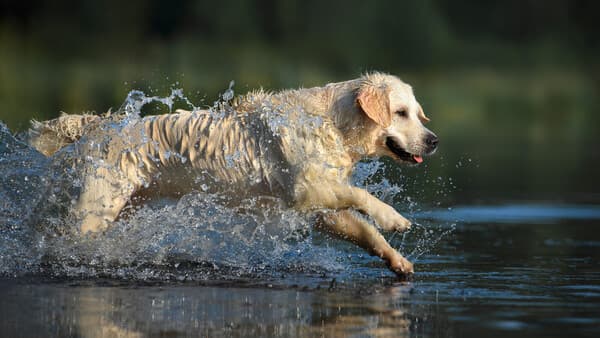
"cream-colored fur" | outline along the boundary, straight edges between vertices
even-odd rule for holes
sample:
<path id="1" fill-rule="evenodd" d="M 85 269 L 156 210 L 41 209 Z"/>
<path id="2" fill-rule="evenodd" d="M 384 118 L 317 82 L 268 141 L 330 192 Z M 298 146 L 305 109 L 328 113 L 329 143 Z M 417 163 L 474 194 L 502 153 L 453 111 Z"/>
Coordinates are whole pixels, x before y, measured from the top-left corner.
<path id="1" fill-rule="evenodd" d="M 66 144 L 61 125 L 77 125 L 79 129 L 72 133 L 77 155 L 86 160 L 81 195 L 74 208 L 82 219 L 81 228 L 82 233 L 101 231 L 111 224 L 134 195 L 150 191 L 163 196 L 178 196 L 201 188 L 239 198 L 268 195 L 278 197 L 297 210 L 319 212 L 318 227 L 358 245 L 385 260 L 393 271 L 399 274 L 413 273 L 412 264 L 391 247 L 372 224 L 355 211 L 370 215 L 383 230 L 405 231 L 411 224 L 393 208 L 362 189 L 350 185 L 349 179 L 354 163 L 365 157 L 390 156 L 399 161 L 421 162 L 420 156 L 434 152 L 438 138 L 421 124 L 428 121 L 409 86 L 396 77 L 380 73 L 372 73 L 350 81 L 329 84 L 323 87 L 283 91 L 275 93 L 253 92 L 239 97 L 217 109 L 152 116 L 120 124 L 111 117 L 98 118 L 85 115 L 67 115 L 51 121 L 35 124 L 30 134 L 30 143 L 47 155 L 51 155 L 58 146 L 46 148 L 39 135 L 47 139 L 54 133 L 59 141 Z"/>

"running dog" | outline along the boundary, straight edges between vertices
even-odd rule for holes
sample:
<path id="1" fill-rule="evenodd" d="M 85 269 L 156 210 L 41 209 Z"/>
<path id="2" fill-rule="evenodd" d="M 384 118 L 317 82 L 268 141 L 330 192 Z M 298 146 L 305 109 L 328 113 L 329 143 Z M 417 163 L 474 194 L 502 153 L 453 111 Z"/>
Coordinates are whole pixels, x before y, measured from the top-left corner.
<path id="1" fill-rule="evenodd" d="M 112 224 L 133 196 L 151 191 L 160 196 L 180 196 L 200 188 L 241 198 L 256 196 L 275 196 L 300 212 L 317 212 L 317 228 L 354 243 L 386 261 L 391 270 L 400 275 L 413 274 L 413 265 L 390 246 L 377 229 L 362 214 L 370 216 L 384 231 L 405 231 L 412 224 L 391 206 L 381 201 L 363 189 L 350 185 L 349 179 L 354 166 L 362 158 L 388 156 L 402 163 L 417 164 L 437 149 L 438 137 L 423 125 L 428 119 L 413 94 L 412 88 L 395 76 L 382 73 L 370 73 L 353 80 L 304 89 L 288 90 L 272 93 L 262 91 L 250 92 L 212 109 L 185 111 L 136 119 L 121 124 L 114 116 L 78 115 L 65 115 L 50 121 L 34 122 L 29 132 L 29 144 L 50 157 L 68 144 L 73 144 L 75 154 L 85 163 L 80 196 L 74 205 L 74 212 L 81 220 L 81 233 L 102 231 Z"/>

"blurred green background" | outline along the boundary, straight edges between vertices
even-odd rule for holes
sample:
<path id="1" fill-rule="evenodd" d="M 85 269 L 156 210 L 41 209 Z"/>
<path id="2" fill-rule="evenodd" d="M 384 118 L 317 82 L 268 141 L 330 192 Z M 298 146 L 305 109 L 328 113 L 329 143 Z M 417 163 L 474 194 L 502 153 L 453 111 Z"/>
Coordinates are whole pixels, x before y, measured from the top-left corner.
<path id="1" fill-rule="evenodd" d="M 364 71 L 379 70 L 396 74 L 412 85 L 421 104 L 432 119 L 429 127 L 440 135 L 441 146 L 436 156 L 427 160 L 425 167 L 401 169 L 403 175 L 391 175 L 409 189 L 409 194 L 443 204 L 504 201 L 600 202 L 600 117 L 598 113 L 600 81 L 600 33 L 598 1 L 455 1 L 445 0 L 411 1 L 304 0 L 202 1 L 86 1 L 0 1 L 0 118 L 14 131 L 26 130 L 30 118 L 45 119 L 57 116 L 60 112 L 105 111 L 110 107 L 119 107 L 132 88 L 156 95 L 167 95 L 171 88 L 180 88 L 197 105 L 210 105 L 233 79 L 236 93 L 260 87 L 271 89 L 315 86 L 357 77 Z M 165 107 L 152 107 L 163 113 Z"/>

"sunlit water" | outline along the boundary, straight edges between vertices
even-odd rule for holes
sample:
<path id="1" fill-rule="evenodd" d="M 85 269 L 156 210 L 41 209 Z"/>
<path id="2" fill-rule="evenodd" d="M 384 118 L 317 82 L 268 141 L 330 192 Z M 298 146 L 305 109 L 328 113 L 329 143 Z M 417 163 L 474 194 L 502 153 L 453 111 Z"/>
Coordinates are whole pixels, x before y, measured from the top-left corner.
<path id="1" fill-rule="evenodd" d="M 69 179 L 73 175 L 18 140 L 2 125 L 0 129 L 0 275 L 0 336 L 127 336 L 293 336 L 297 335 L 420 336 L 597 336 L 600 332 L 600 237 L 594 229 L 600 222 L 600 207 L 576 205 L 512 204 L 497 206 L 463 206 L 441 209 L 426 208 L 429 203 L 408 198 L 404 187 L 386 181 L 385 165 L 378 161 L 360 163 L 353 180 L 417 221 L 412 230 L 403 234 L 385 234 L 393 246 L 415 263 L 416 274 L 411 282 L 400 282 L 379 259 L 368 256 L 354 246 L 312 231 L 312 217 L 274 206 L 267 209 L 254 208 L 251 201 L 237 208 L 223 207 L 219 196 L 199 191 L 175 200 L 161 201 L 141 207 L 99 237 L 82 237 L 65 229 L 71 225 L 64 212 L 72 201 L 55 189 L 56 178 Z M 122 124 L 138 118 L 143 104 L 157 101 L 171 107 L 174 99 L 186 99 L 176 90 L 169 98 L 149 97 L 140 92 L 132 92 L 119 112 L 125 115 Z M 440 191 L 451 189 L 440 180 Z"/>

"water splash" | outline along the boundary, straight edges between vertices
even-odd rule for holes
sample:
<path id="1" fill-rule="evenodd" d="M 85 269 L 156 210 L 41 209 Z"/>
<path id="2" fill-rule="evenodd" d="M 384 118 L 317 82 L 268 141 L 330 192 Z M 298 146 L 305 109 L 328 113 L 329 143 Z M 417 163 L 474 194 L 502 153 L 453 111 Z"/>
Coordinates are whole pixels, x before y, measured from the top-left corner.
<path id="1" fill-rule="evenodd" d="M 28 226 L 35 217 L 35 213 L 31 206 L 37 204 L 41 199 L 38 187 L 46 185 L 46 169 L 49 162 L 44 156 L 13 137 L 7 127 L 0 122 L 0 180 L 0 275 L 16 275 L 28 272 L 35 266 L 40 254 L 38 246 L 35 239 L 36 233 L 32 227 Z"/>
<path id="2" fill-rule="evenodd" d="M 283 271 L 314 272 L 334 271 L 342 267 L 331 258 L 332 249 L 312 247 L 306 219 L 289 210 L 269 210 L 269 215 L 247 212 L 254 201 L 248 201 L 243 209 L 224 207 L 215 196 L 203 193 L 186 195 L 176 203 L 159 206 L 144 206 L 127 219 L 121 220 L 104 234 L 100 242 L 93 235 L 76 241 L 68 237 L 48 239 L 46 255 L 52 260 L 51 264 L 60 267 L 58 273 L 74 277 L 89 276 L 104 276 L 135 279 L 188 279 L 201 280 L 220 274 L 224 277 L 240 277 L 248 275 L 279 273 Z"/>
<path id="3" fill-rule="evenodd" d="M 180 99 L 193 110 L 199 110 L 184 94 L 182 89 L 171 89 L 170 95 L 165 97 L 157 96 L 147 96 L 143 91 L 137 90 L 133 90 L 129 92 L 125 100 L 117 112 L 127 115 L 133 115 L 139 117 L 142 107 L 150 103 L 160 103 L 166 105 L 169 111 L 172 111 L 175 100 Z"/>

